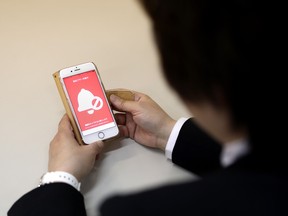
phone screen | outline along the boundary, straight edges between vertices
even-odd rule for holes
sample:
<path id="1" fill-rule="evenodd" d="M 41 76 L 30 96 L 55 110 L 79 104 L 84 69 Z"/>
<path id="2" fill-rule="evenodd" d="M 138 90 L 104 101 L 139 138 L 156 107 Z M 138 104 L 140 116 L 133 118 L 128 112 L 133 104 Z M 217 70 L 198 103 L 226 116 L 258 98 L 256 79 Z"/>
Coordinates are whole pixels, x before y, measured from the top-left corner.
<path id="1" fill-rule="evenodd" d="M 89 71 L 69 77 L 63 78 L 64 83 L 69 97 L 80 128 L 81 128 L 81 132 L 84 136 L 115 126 L 115 123 L 111 112 L 109 106 L 107 102 L 99 80 L 95 70 L 91 70 L 93 71 Z"/>

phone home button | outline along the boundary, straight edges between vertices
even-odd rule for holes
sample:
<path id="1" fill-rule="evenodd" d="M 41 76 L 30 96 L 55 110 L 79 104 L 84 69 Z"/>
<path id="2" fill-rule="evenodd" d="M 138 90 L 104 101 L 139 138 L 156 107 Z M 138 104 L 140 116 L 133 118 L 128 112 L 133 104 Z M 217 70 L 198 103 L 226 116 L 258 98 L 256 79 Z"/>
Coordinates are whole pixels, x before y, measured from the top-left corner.
<path id="1" fill-rule="evenodd" d="M 98 135 L 98 136 L 100 139 L 104 139 L 105 135 L 103 132 L 99 132 Z"/>

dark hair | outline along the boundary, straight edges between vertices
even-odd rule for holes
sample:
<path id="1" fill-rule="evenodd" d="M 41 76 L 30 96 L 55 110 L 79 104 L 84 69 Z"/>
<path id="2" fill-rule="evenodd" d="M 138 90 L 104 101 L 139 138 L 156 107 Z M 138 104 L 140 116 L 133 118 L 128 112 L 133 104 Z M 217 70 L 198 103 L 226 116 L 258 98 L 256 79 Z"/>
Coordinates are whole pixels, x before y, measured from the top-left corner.
<path id="1" fill-rule="evenodd" d="M 278 134 L 280 118 L 278 105 L 283 105 L 284 90 L 276 88 L 275 84 L 279 83 L 283 78 L 284 72 L 278 71 L 279 59 L 278 41 L 280 41 L 274 21 L 275 19 L 271 13 L 270 5 L 258 1 L 232 0 L 228 1 L 202 0 L 140 0 L 152 21 L 156 42 L 159 49 L 165 76 L 168 82 L 184 100 L 195 102 L 208 99 L 217 105 L 219 89 L 223 93 L 232 115 L 234 127 L 243 126 L 249 130 L 249 138 L 255 150 L 271 153 L 269 142 L 274 140 L 278 143 L 283 137 Z M 282 97 L 280 101 L 278 96 Z"/>

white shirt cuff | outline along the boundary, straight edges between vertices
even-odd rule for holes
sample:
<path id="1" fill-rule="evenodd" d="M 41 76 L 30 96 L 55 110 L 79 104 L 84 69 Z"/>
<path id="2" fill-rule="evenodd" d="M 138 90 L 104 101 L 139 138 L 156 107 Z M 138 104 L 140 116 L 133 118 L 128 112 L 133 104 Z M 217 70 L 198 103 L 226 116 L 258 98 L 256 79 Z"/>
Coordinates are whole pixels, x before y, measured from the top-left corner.
<path id="1" fill-rule="evenodd" d="M 180 131 L 183 125 L 189 118 L 185 118 L 183 117 L 179 119 L 174 126 L 168 140 L 165 150 L 165 155 L 168 159 L 172 160 L 172 153 L 178 137 Z"/>

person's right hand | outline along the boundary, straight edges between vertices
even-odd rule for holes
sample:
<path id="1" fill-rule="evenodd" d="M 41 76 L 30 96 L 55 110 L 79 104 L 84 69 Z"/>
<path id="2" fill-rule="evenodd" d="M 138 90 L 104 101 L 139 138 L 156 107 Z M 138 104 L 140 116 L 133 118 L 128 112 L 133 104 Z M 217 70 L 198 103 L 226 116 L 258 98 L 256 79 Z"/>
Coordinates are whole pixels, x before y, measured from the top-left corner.
<path id="1" fill-rule="evenodd" d="M 116 113 L 115 116 L 121 135 L 125 137 L 129 137 L 139 143 L 146 146 L 162 149 L 164 151 L 169 138 L 171 132 L 176 122 L 176 121 L 169 116 L 161 107 L 148 96 L 138 92 L 134 92 L 134 101 L 123 100 L 119 97 L 115 95 L 110 95 L 110 100 L 114 109 L 121 112 L 126 112 L 124 113 Z"/>

